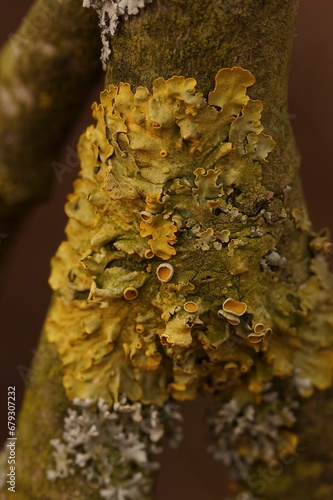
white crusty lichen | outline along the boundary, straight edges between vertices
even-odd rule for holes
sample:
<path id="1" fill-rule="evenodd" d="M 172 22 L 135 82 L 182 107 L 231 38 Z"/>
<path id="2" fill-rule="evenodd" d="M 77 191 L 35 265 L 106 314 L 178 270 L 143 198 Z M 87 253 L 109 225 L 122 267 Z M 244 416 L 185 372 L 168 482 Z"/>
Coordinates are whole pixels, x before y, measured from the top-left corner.
<path id="1" fill-rule="evenodd" d="M 235 399 L 225 402 L 218 402 L 208 413 L 207 422 L 212 440 L 208 450 L 215 460 L 230 468 L 231 476 L 236 480 L 246 480 L 249 476 L 253 465 L 257 462 L 271 463 L 279 459 L 280 454 L 293 454 L 297 444 L 297 437 L 288 430 L 296 421 L 295 411 L 298 407 L 298 403 L 288 398 L 284 401 L 280 394 L 273 389 L 271 384 L 266 384 L 260 405 L 249 403 L 242 405 Z"/>
<path id="2" fill-rule="evenodd" d="M 81 400 L 76 397 L 64 420 L 64 428 L 62 439 L 53 439 L 50 443 L 54 449 L 53 454 L 55 465 L 54 469 L 47 471 L 47 478 L 52 481 L 77 474 L 81 475 L 84 479 L 86 484 L 94 490 L 98 490 L 101 498 L 110 500 L 135 498 L 139 500 L 148 498 L 152 485 L 152 479 L 159 466 L 155 456 L 162 451 L 161 440 L 166 433 L 169 437 L 171 447 L 177 446 L 182 436 L 182 430 L 180 424 L 182 418 L 176 405 L 169 402 L 160 407 L 149 405 L 144 406 L 138 402 L 132 403 L 123 395 L 119 402 L 114 403 L 110 408 L 101 397 L 95 405 L 91 399 Z"/>
<path id="3" fill-rule="evenodd" d="M 104 70 L 111 52 L 110 43 L 111 37 L 115 34 L 120 18 L 127 19 L 129 16 L 138 14 L 140 9 L 153 1 L 151 0 L 83 0 L 83 7 L 92 7 L 97 11 L 99 18 L 99 24 L 101 29 L 101 33 L 102 45 L 103 43 L 101 58 Z"/>

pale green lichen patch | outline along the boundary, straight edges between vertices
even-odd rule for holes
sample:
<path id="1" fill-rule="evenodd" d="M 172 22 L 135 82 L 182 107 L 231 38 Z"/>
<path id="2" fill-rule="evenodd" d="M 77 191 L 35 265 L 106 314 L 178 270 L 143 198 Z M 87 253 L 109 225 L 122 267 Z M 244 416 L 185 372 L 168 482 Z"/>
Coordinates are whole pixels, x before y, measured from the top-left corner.
<path id="1" fill-rule="evenodd" d="M 267 158 L 274 145 L 272 138 L 264 133 L 261 121 L 262 103 L 247 97 L 247 87 L 254 83 L 254 77 L 242 68 L 220 69 L 208 101 L 197 91 L 195 79 L 176 76 L 168 80 L 156 79 L 151 91 L 140 86 L 134 93 L 128 84 L 112 86 L 101 93 L 101 102 L 92 107 L 96 122 L 82 135 L 79 145 L 81 173 L 66 207 L 69 220 L 66 230 L 67 241 L 61 245 L 54 259 L 50 283 L 56 293 L 55 304 L 48 319 L 47 330 L 48 340 L 56 345 L 63 367 L 65 388 L 69 398 L 102 398 L 110 404 L 123 392 L 132 400 L 160 404 L 170 396 L 179 399 L 193 399 L 198 390 L 214 393 L 239 382 L 252 394 L 260 395 L 267 381 L 277 377 L 293 377 L 304 395 L 329 386 L 332 379 L 332 357 L 333 315 L 326 298 L 333 285 L 321 257 L 329 250 L 325 234 L 313 235 L 301 208 L 289 206 L 263 184 L 263 170 L 271 168 Z M 293 264 L 284 256 L 282 235 L 285 225 L 304 234 L 309 256 L 305 262 Z"/>

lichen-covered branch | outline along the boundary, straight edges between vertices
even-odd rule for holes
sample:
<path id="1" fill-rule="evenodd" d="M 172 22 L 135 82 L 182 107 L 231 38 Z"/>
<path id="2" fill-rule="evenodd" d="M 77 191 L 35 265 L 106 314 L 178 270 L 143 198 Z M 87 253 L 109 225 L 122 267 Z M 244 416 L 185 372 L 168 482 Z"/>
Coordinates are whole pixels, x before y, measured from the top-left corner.
<path id="1" fill-rule="evenodd" d="M 36 0 L 16 33 L 11 36 L 0 54 L 0 233 L 12 233 L 14 225 L 30 205 L 47 197 L 55 176 L 52 163 L 57 157 L 59 150 L 84 102 L 90 87 L 97 81 L 100 74 L 100 64 L 99 60 L 100 42 L 95 13 L 81 8 L 81 0 Z"/>
<path id="2" fill-rule="evenodd" d="M 296 452 L 304 431 L 293 427 L 304 398 L 326 389 L 332 384 L 332 277 L 328 273 L 324 257 L 330 248 L 325 231 L 315 235 L 308 220 L 298 176 L 299 160 L 287 115 L 287 76 L 297 6 L 293 0 L 282 0 L 236 2 L 231 0 L 156 1 L 120 26 L 113 40 L 107 77 L 108 87 L 93 108 L 94 123 L 82 136 L 79 145 L 81 172 L 66 207 L 69 218 L 66 241 L 61 244 L 54 260 L 50 283 L 56 294 L 45 325 L 46 339 L 56 347 L 62 367 L 62 379 L 69 402 L 64 397 L 58 361 L 54 365 L 56 406 L 51 395 L 43 400 L 49 414 L 39 418 L 41 379 L 32 381 L 21 416 L 22 437 L 19 459 L 23 497 L 33 490 L 35 498 L 93 498 L 102 496 L 104 490 L 88 483 L 86 492 L 77 491 L 78 470 L 61 480 L 61 453 L 72 461 L 73 447 L 67 440 L 69 423 L 65 419 L 66 447 L 60 436 L 66 407 L 78 398 L 96 409 L 102 399 L 112 413 L 124 393 L 132 405 L 163 405 L 171 395 L 173 399 L 193 399 L 198 391 L 217 394 L 217 403 L 208 420 L 217 445 L 211 452 L 226 464 L 223 433 L 237 428 L 238 435 L 228 436 L 233 448 L 230 460 L 237 480 L 242 483 L 260 462 L 271 463 Z M 29 445 L 42 442 L 34 434 L 38 415 L 38 428 L 45 422 L 43 468 L 35 475 Z M 87 448 L 81 449 L 77 467 L 86 459 Z M 52 450 L 56 447 L 56 465 L 52 461 Z M 46 375 L 47 383 L 53 381 L 54 374 Z M 252 422 L 259 439 L 250 431 Z M 89 466 L 100 468 L 99 460 Z"/>
<path id="3" fill-rule="evenodd" d="M 101 397 L 109 402 L 116 400 L 123 391 L 131 399 L 161 405 L 170 395 L 177 399 L 189 399 L 207 386 L 216 391 L 221 377 L 220 362 L 230 358 L 228 315 L 238 303 L 227 297 L 241 298 L 248 304 L 238 313 L 239 333 L 257 351 L 258 335 L 262 341 L 272 326 L 273 319 L 258 297 L 258 290 L 264 289 L 269 297 L 266 273 L 262 273 L 259 263 L 276 246 L 271 225 L 261 213 L 253 213 L 254 205 L 268 196 L 260 182 L 260 161 L 264 161 L 274 145 L 272 138 L 263 133 L 260 120 L 261 102 L 249 100 L 245 90 L 255 81 L 250 73 L 240 68 L 221 69 L 216 78 L 215 88 L 209 95 L 208 104 L 196 90 L 196 80 L 182 77 L 155 80 L 152 94 L 142 86 L 133 95 L 128 84 L 110 88 L 101 94 L 101 104 L 93 106 L 97 126 L 91 126 L 80 140 L 79 149 L 82 171 L 66 207 L 70 220 L 66 229 L 68 241 L 63 243 L 54 259 L 50 283 L 56 293 L 54 306 L 47 320 L 48 339 L 57 346 L 65 370 L 64 383 L 69 398 Z M 244 372 L 254 361 L 250 354 L 240 353 L 237 368 Z M 231 204 L 232 185 L 244 194 L 242 206 Z M 249 143 L 246 147 L 244 141 L 250 132 Z M 164 276 L 168 268 L 174 275 Z M 260 333 L 256 333 L 257 325 L 262 325 Z"/>
<path id="4" fill-rule="evenodd" d="M 149 404 L 162 404 L 170 395 L 175 399 L 193 399 L 198 392 L 220 393 L 227 410 L 230 400 L 235 411 L 226 417 L 230 430 L 223 426 L 223 415 L 217 410 L 212 424 L 216 447 L 213 456 L 233 466 L 235 478 L 245 480 L 256 462 L 271 462 L 297 448 L 297 436 L 292 430 L 300 398 L 311 396 L 315 389 L 327 389 L 332 383 L 333 352 L 332 276 L 327 273 L 325 255 L 330 248 L 325 233 L 313 234 L 304 208 L 290 204 L 287 186 L 281 196 L 267 189 L 262 180 L 262 170 L 272 168 L 268 159 L 275 143 L 260 123 L 262 102 L 249 99 L 245 92 L 255 79 L 247 70 L 236 68 L 219 70 L 207 103 L 196 90 L 196 80 L 182 77 L 155 80 L 152 93 L 140 86 L 134 94 L 128 85 L 112 86 L 101 94 L 101 103 L 93 107 L 97 124 L 88 128 L 80 142 L 81 174 L 65 208 L 70 219 L 66 229 L 67 241 L 61 244 L 54 260 L 50 283 L 57 295 L 46 325 L 47 337 L 56 346 L 63 365 L 63 383 L 69 398 L 102 398 L 111 404 L 124 392 L 131 400 Z M 306 235 L 307 249 L 302 262 L 289 268 L 288 261 L 295 262 L 296 254 L 286 251 L 283 237 L 288 229 L 290 239 Z M 237 421 L 243 422 L 236 433 Z"/>
<path id="5" fill-rule="evenodd" d="M 269 462 L 259 461 L 249 469 L 240 482 L 244 488 L 236 487 L 234 499 L 239 500 L 278 500 L 285 498 L 296 500 L 307 498 L 325 500 L 331 500 L 333 493 L 332 475 L 333 469 L 332 436 L 333 395 L 331 387 L 329 390 L 317 392 L 313 397 L 303 400 L 296 412 L 297 418 L 296 431 L 298 435 L 298 442 L 294 448 L 290 444 L 283 436 L 280 442 L 280 455 Z M 267 418 L 264 423 L 265 427 L 270 427 Z M 251 433 L 253 421 L 251 422 L 251 430 L 249 425 L 248 429 Z M 258 439 L 254 446 L 258 448 Z M 244 415 L 240 418 L 244 421 Z"/>
<path id="6" fill-rule="evenodd" d="M 129 16 L 137 15 L 141 9 L 147 4 L 152 2 L 154 0 L 83 0 L 83 6 L 88 8 L 91 7 L 95 9 L 99 17 L 99 25 L 101 29 L 101 36 L 102 44 L 101 59 L 105 70 L 111 52 L 111 41 L 113 36 L 116 32 L 119 23 L 121 19 L 127 20 Z"/>

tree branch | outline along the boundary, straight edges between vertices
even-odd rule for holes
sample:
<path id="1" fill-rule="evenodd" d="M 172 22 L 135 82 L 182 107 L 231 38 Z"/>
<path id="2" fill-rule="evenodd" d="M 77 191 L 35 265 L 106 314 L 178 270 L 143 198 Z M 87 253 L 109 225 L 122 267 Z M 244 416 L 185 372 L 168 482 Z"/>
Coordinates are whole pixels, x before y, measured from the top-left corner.
<path id="1" fill-rule="evenodd" d="M 81 0 L 36 0 L 24 20 L 17 33 L 13 34 L 2 50 L 0 57 L 0 229 L 2 233 L 12 233 L 13 227 L 32 204 L 47 198 L 55 175 L 51 165 L 58 153 L 92 85 L 97 81 L 102 70 L 99 59 L 100 45 L 96 14 L 81 7 Z"/>
<path id="2" fill-rule="evenodd" d="M 135 88 L 144 85 L 150 86 L 156 77 L 170 78 L 175 74 L 198 78 L 198 88 L 207 97 L 218 69 L 236 64 L 252 71 L 258 80 L 250 94 L 264 101 L 263 123 L 278 144 L 269 159 L 269 168 L 258 158 L 250 159 L 234 183 L 228 176 L 229 165 L 218 158 L 214 164 L 221 167 L 221 177 L 236 208 L 249 213 L 249 219 L 260 217 L 260 230 L 251 241 L 258 241 L 257 251 L 242 253 L 238 261 L 233 258 L 232 246 L 219 254 L 207 244 L 206 253 L 196 250 L 185 240 L 179 254 L 172 253 L 174 225 L 168 225 L 163 252 L 150 241 L 150 251 L 143 240 L 138 251 L 124 237 L 122 223 L 131 222 L 129 233 L 137 222 L 137 214 L 159 219 L 159 201 L 146 198 L 148 208 L 142 207 L 143 200 L 135 197 L 143 181 L 140 174 L 114 179 L 115 173 L 105 159 L 111 157 L 116 149 L 114 161 L 121 172 L 123 154 L 130 143 L 125 135 L 137 132 L 131 114 L 125 127 L 114 125 L 119 117 L 126 116 L 126 99 L 133 99 L 125 89 L 115 113 L 108 115 L 106 110 L 113 90 L 103 95 L 105 105 L 93 108 L 100 128 L 89 128 L 81 143 L 82 174 L 67 208 L 70 220 L 67 230 L 68 240 L 58 251 L 52 283 L 57 295 L 48 317 L 48 336 L 57 346 L 63 362 L 66 391 L 70 397 L 100 391 L 112 400 L 125 387 L 131 399 L 155 402 L 169 392 L 176 398 L 193 398 L 198 388 L 213 392 L 217 391 L 221 383 L 241 380 L 239 400 L 259 399 L 267 381 L 294 377 L 294 366 L 302 366 L 310 387 L 327 388 L 331 379 L 330 347 L 332 338 L 330 297 L 332 285 L 321 256 L 327 249 L 324 235 L 314 235 L 308 222 L 298 175 L 299 159 L 287 114 L 287 79 L 297 4 L 292 0 L 246 1 L 158 1 L 122 25 L 112 44 L 112 53 L 107 75 L 107 84 L 127 81 Z M 174 262 L 179 284 L 186 284 L 192 272 L 201 300 L 209 305 L 205 311 L 211 322 L 209 326 L 214 330 L 219 300 L 230 290 L 240 295 L 249 293 L 250 314 L 246 327 L 253 330 L 250 316 L 263 312 L 264 319 L 272 322 L 273 337 L 262 349 L 254 350 L 249 346 L 216 350 L 207 329 L 193 336 L 193 352 L 199 353 L 188 371 L 187 354 L 181 344 L 176 352 L 167 344 L 175 330 L 181 343 L 189 331 L 155 328 L 155 335 L 161 342 L 149 361 L 134 356 L 145 341 L 141 324 L 133 326 L 139 312 L 124 299 L 136 299 L 138 290 L 132 285 L 120 293 L 112 279 L 115 273 L 127 272 L 136 251 L 133 275 L 138 279 L 147 271 L 151 286 L 137 301 L 146 308 L 162 307 L 163 294 L 157 294 L 160 259 Z M 32 382 L 21 414 L 20 425 L 22 432 L 18 462 L 23 493 L 33 491 L 36 499 L 57 498 L 60 490 L 64 499 L 78 496 L 76 478 L 49 485 L 45 478 L 52 450 L 46 448 L 41 471 L 33 472 L 34 455 L 33 446 L 42 446 L 36 435 L 39 427 L 44 426 L 43 444 L 58 434 L 66 402 L 58 373 L 47 372 L 47 380 L 54 385 L 54 394 L 41 393 L 41 379 Z M 87 338 L 102 343 L 101 351 L 109 349 L 104 358 L 98 350 L 91 367 L 86 368 L 84 356 L 78 354 Z M 225 309 L 220 310 L 232 339 L 236 331 L 227 324 L 238 325 L 240 320 Z M 193 172 L 185 172 L 196 193 L 199 189 L 200 166 L 196 167 L 197 177 L 193 182 Z M 185 186 L 179 185 L 179 189 L 168 207 L 177 210 L 178 197 L 184 196 Z M 207 203 L 201 211 L 194 209 L 197 218 L 203 214 L 215 228 Z M 106 126 L 121 137 L 110 147 L 111 133 L 103 143 Z M 197 279 L 198 269 L 216 277 L 215 283 Z M 220 213 L 226 226 L 230 221 L 229 208 L 222 206 Z M 154 370 L 162 358 L 158 381 L 146 373 Z M 85 188 L 97 188 L 89 207 Z M 238 299 L 232 305 L 243 308 L 238 316 L 244 315 L 247 304 Z M 243 234 L 249 221 L 230 228 Z M 102 372 L 94 372 L 100 360 L 108 359 Z M 322 337 L 313 340 L 319 317 Z M 206 363 L 211 377 L 201 375 L 201 365 Z M 113 258 L 120 259 L 124 269 L 109 264 Z M 143 224 L 142 239 L 153 234 Z M 262 295 L 251 302 L 251 289 Z M 144 258 L 151 259 L 150 271 L 146 270 Z M 183 199 L 181 207 L 187 217 L 188 206 Z M 109 329 L 99 331 L 101 318 Z M 52 414 L 40 413 L 42 403 Z M 261 205 L 257 205 L 259 191 L 264 194 Z M 167 157 L 167 151 L 161 148 L 160 157 Z M 92 310 L 88 327 L 85 315 Z M 110 243 L 117 257 L 109 255 Z M 257 336 L 265 325 L 257 324 Z M 244 180 L 249 169 L 255 174 Z M 100 186 L 109 194 L 101 197 Z M 168 167 L 183 168 L 177 162 Z M 187 253 L 180 258 L 186 243 Z M 133 384 L 132 374 L 138 375 L 142 371 Z M 111 383 L 110 363 L 114 369 Z M 143 112 L 136 115 L 139 124 Z M 161 321 L 157 312 L 153 321 Z M 105 375 L 108 384 L 100 383 Z M 71 280 L 70 287 L 66 281 L 67 275 Z"/>

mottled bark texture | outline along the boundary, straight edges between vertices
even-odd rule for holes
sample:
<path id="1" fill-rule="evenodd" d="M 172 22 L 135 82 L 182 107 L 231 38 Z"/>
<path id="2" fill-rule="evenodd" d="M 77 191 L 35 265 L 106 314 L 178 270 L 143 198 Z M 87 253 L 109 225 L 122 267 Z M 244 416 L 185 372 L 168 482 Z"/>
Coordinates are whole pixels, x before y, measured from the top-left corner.
<path id="1" fill-rule="evenodd" d="M 294 361 L 306 374 L 306 396 L 313 392 L 313 386 L 323 390 L 331 382 L 331 356 L 327 349 L 331 344 L 332 310 L 330 299 L 332 283 L 321 256 L 327 249 L 324 235 L 313 235 L 308 221 L 298 175 L 299 159 L 289 121 L 287 107 L 287 79 L 296 15 L 296 3 L 291 0 L 197 1 L 157 1 L 121 26 L 112 43 L 112 54 L 107 74 L 107 83 L 129 82 L 133 90 L 142 85 L 151 88 L 153 80 L 158 77 L 171 78 L 174 74 L 197 78 L 197 89 L 206 96 L 213 87 L 214 76 L 221 67 L 241 66 L 254 74 L 257 81 L 249 90 L 249 95 L 264 102 L 263 122 L 266 132 L 272 135 L 277 144 L 269 156 L 267 166 L 261 162 L 259 183 L 267 199 L 256 207 L 255 216 L 261 214 L 265 219 L 262 223 L 284 259 L 270 255 L 263 264 L 268 290 L 272 290 L 270 309 L 273 333 L 265 349 L 254 350 L 254 368 L 243 378 L 246 388 L 239 399 L 249 400 L 248 387 L 254 399 L 258 397 L 266 381 L 273 377 L 292 376 Z M 96 498 L 93 492 L 79 491 L 75 478 L 62 482 L 48 483 L 45 474 L 51 463 L 49 440 L 61 435 L 61 424 L 66 404 L 66 398 L 61 381 L 60 363 L 52 359 L 31 382 L 20 417 L 20 436 L 17 468 L 19 472 L 16 499 Z M 327 440 L 319 439 L 320 451 L 328 459 L 319 463 L 314 449 L 317 445 L 317 427 L 310 422 L 316 422 L 316 398 L 325 406 L 322 419 L 329 423 L 330 405 L 329 394 L 322 393 L 304 402 L 302 411 L 309 414 L 300 418 L 300 445 L 307 448 L 283 474 L 296 467 L 297 473 L 290 475 L 298 484 L 286 481 L 282 496 L 278 489 L 283 481 L 279 479 L 271 482 L 261 498 L 296 498 L 304 497 L 302 473 L 309 470 L 311 476 L 306 484 L 324 500 L 332 497 L 329 481 L 331 466 L 328 449 L 330 432 L 325 432 Z M 79 251 L 72 233 L 74 221 L 78 220 L 77 242 L 80 238 L 80 224 L 89 227 L 91 220 L 82 220 L 79 181 L 76 194 L 67 209 L 72 221 L 67 228 L 73 251 Z M 232 269 L 226 287 L 232 289 L 231 297 L 240 301 L 249 282 L 244 268 L 240 264 L 235 273 Z M 76 310 L 88 297 L 81 276 L 76 283 L 75 272 L 71 284 Z M 249 193 L 245 201 L 235 187 L 229 186 L 229 201 L 236 207 L 249 208 L 256 193 Z M 210 251 L 198 250 L 201 267 L 216 273 L 216 255 L 207 242 Z M 222 386 L 240 366 L 225 358 L 221 368 Z M 63 316 L 51 313 L 49 323 L 63 325 L 64 332 L 70 323 L 70 307 Z M 219 308 L 217 287 L 208 281 L 204 288 L 213 298 L 213 308 Z M 123 299 L 118 298 L 119 312 L 127 310 L 126 293 L 137 293 L 129 286 Z M 190 270 L 196 267 L 194 252 L 183 260 Z M 173 386 L 175 398 L 188 387 L 185 383 Z M 143 216 L 152 217 L 160 200 L 150 200 L 152 209 Z M 234 245 L 229 247 L 230 256 L 237 255 L 237 236 L 233 233 Z M 157 271 L 156 248 L 151 246 L 152 254 L 152 268 Z M 56 278 L 53 283 L 59 297 L 64 284 Z M 123 348 L 130 358 L 137 347 L 131 345 Z M 105 265 L 100 260 L 85 262 L 87 267 Z M 209 354 L 207 330 L 201 338 Z M 100 327 L 96 322 L 85 331 L 89 334 Z M 57 257 L 66 266 L 70 264 L 60 252 Z M 94 175 L 103 174 L 103 166 L 98 164 Z M 90 129 L 83 141 L 90 141 L 94 130 Z M 215 385 L 206 379 L 204 387 L 208 390 Z M 58 343 L 63 355 L 65 338 Z M 247 265 L 253 270 L 255 263 L 248 258 Z M 219 300 L 227 298 L 223 286 Z M 132 258 L 125 255 L 124 259 L 130 267 Z M 128 218 L 135 212 L 129 203 Z M 108 272 L 112 278 L 115 268 L 112 264 Z M 196 164 L 198 178 L 204 174 Z M 316 332 L 317 317 L 320 323 L 320 333 Z M 325 481 L 325 487 L 318 486 L 318 479 Z M 43 339 L 40 347 L 41 353 L 46 346 Z M 225 317 L 235 324 L 235 316 Z M 164 354 L 165 345 L 160 348 L 161 358 Z M 86 154 L 85 165 L 92 161 Z M 100 289 L 104 286 L 101 279 L 97 284 Z M 67 394 L 74 387 L 67 385 Z M 126 149 L 126 137 L 121 144 Z M 121 248 L 126 255 L 125 242 Z M 268 244 L 267 252 L 274 251 Z M 99 209 L 106 201 L 101 199 Z M 257 334 L 263 330 L 257 325 Z M 62 299 L 65 309 L 69 305 Z M 260 237 L 260 227 L 255 236 Z M 282 286 L 275 289 L 275 282 Z M 290 288 L 297 291 L 290 295 Z M 181 275 L 183 270 L 178 260 Z M 248 482 L 245 488 L 252 489 Z M 211 178 L 219 172 L 211 173 Z"/>
<path id="2" fill-rule="evenodd" d="M 90 88 L 99 78 L 101 71 L 99 59 L 100 45 L 96 14 L 83 8 L 81 0 L 36 0 L 24 19 L 21 26 L 16 33 L 11 35 L 0 55 L 0 233 L 13 235 L 14 227 L 31 205 L 47 198 L 53 182 L 56 178 L 56 173 L 52 166 L 67 135 L 86 98 Z M 2 245 L 2 251 L 9 245 Z"/>

